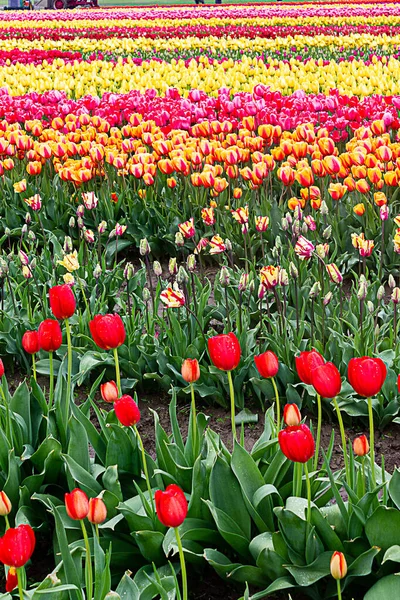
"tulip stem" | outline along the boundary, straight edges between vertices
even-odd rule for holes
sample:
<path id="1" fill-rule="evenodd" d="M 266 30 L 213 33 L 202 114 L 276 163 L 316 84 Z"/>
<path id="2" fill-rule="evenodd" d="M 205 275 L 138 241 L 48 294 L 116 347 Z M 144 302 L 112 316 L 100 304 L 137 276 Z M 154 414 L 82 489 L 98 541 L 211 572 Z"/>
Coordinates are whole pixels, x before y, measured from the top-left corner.
<path id="1" fill-rule="evenodd" d="M 333 401 L 337 415 L 340 430 L 342 445 L 345 467 L 346 479 L 348 484 L 350 484 L 349 467 L 348 462 L 347 451 L 347 447 L 344 427 L 340 409 L 337 401 L 336 396 Z"/>
<path id="2" fill-rule="evenodd" d="M 120 397 L 122 394 L 121 385 L 120 370 L 119 363 L 118 352 L 117 348 L 114 348 L 113 350 L 115 365 L 117 383 L 118 393 Z"/>
<path id="3" fill-rule="evenodd" d="M 84 291 L 83 285 L 80 277 L 78 275 L 78 280 L 82 295 L 88 315 L 90 319 L 92 318 L 91 315 L 90 309 L 85 292 Z"/>
<path id="4" fill-rule="evenodd" d="M 50 378 L 50 382 L 49 399 L 49 413 L 52 408 L 54 392 L 54 372 L 53 357 L 53 353 L 51 350 L 49 353 Z"/>
<path id="5" fill-rule="evenodd" d="M 231 413 L 232 436 L 233 438 L 233 446 L 235 445 L 234 444 L 237 439 L 236 429 L 235 418 L 235 401 L 234 390 L 231 371 L 227 372 L 230 393 Z"/>
<path id="6" fill-rule="evenodd" d="M 341 584 L 339 579 L 337 579 L 337 592 L 338 600 L 342 600 L 341 588 Z"/>
<path id="7" fill-rule="evenodd" d="M 36 363 L 35 356 L 36 355 L 32 354 L 32 365 L 33 377 L 35 381 L 37 381 L 36 368 Z"/>
<path id="8" fill-rule="evenodd" d="M 5 515 L 4 515 L 6 527 L 5 526 L 5 530 L 8 530 L 10 527 L 9 519 L 7 514 Z"/>
<path id="9" fill-rule="evenodd" d="M 271 381 L 274 389 L 275 395 L 276 404 L 276 408 L 277 434 L 278 434 L 280 430 L 280 405 L 279 394 L 274 376 L 273 378 L 272 376 Z"/>
<path id="10" fill-rule="evenodd" d="M 317 424 L 317 428 L 316 447 L 314 461 L 314 470 L 317 470 L 318 466 L 320 446 L 321 435 L 322 419 L 322 409 L 321 396 L 317 392 L 318 421 Z"/>
<path id="11" fill-rule="evenodd" d="M 296 492 L 296 496 L 298 497 L 302 497 L 302 463 L 295 463 L 296 477 L 296 485 L 297 487 Z"/>
<path id="12" fill-rule="evenodd" d="M 191 390 L 191 402 L 192 424 L 192 428 L 193 442 L 192 446 L 193 450 L 193 461 L 197 460 L 196 459 L 197 447 L 197 427 L 196 408 L 195 395 L 193 383 L 190 384 Z"/>
<path id="13" fill-rule="evenodd" d="M 365 495 L 366 491 L 366 487 L 365 468 L 365 456 L 363 456 L 361 460 L 362 464 L 362 488 L 363 496 Z"/>
<path id="14" fill-rule="evenodd" d="M 306 478 L 307 496 L 307 509 L 308 507 L 307 514 L 307 522 L 310 523 L 311 521 L 311 486 L 310 482 L 309 473 L 307 462 L 305 462 L 304 465 L 304 469 Z"/>
<path id="15" fill-rule="evenodd" d="M 147 465 L 144 447 L 142 439 L 136 425 L 133 426 L 138 441 L 141 452 L 144 473 L 146 481 L 148 491 L 149 495 L 149 499 L 152 509 L 154 515 L 154 509 L 152 491 Z"/>
<path id="16" fill-rule="evenodd" d="M 80 520 L 81 525 L 83 534 L 86 552 L 86 563 L 85 574 L 86 592 L 87 600 L 92 600 L 93 596 L 93 581 L 92 564 L 90 546 L 86 528 L 83 520 Z"/>
<path id="17" fill-rule="evenodd" d="M 16 569 L 17 575 L 18 588 L 19 596 L 20 600 L 24 600 L 23 588 L 22 583 L 22 567 Z"/>
<path id="18" fill-rule="evenodd" d="M 370 427 L 370 456 L 371 468 L 372 484 L 375 488 L 376 483 L 375 472 L 375 461 L 374 438 L 374 425 L 372 405 L 372 399 L 370 396 L 368 399 L 369 429 Z"/>
<path id="19" fill-rule="evenodd" d="M 66 332 L 67 338 L 67 368 L 67 389 L 65 407 L 65 424 L 69 423 L 68 422 L 71 396 L 71 386 L 72 364 L 72 349 L 71 332 L 69 323 L 69 319 L 65 319 Z"/>
<path id="20" fill-rule="evenodd" d="M 182 589 L 183 596 L 182 600 L 188 600 L 187 581 L 186 567 L 183 549 L 178 527 L 174 527 L 178 547 L 181 567 Z"/>

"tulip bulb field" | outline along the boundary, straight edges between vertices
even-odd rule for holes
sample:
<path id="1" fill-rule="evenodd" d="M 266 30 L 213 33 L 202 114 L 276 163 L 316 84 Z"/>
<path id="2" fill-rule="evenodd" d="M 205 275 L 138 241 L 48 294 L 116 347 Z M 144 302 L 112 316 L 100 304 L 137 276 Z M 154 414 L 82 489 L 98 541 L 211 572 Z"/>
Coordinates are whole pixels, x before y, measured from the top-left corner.
<path id="1" fill-rule="evenodd" d="M 328 600 L 394 600 L 400 597 L 400 428 L 400 10 L 397 2 L 327 2 L 161 6 L 3 11 L 0 20 L 0 600 L 262 600 Z"/>

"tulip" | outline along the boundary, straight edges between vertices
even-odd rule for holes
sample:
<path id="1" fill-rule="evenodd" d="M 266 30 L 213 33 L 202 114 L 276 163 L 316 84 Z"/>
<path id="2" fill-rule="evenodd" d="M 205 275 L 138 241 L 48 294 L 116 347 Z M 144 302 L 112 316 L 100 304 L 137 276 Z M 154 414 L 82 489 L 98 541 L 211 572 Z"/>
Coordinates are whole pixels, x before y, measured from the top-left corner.
<path id="1" fill-rule="evenodd" d="M 92 321 L 90 321 L 89 326 L 93 339 L 97 346 L 104 350 L 108 350 L 113 349 L 116 372 L 118 391 L 120 395 L 121 391 L 121 385 L 119 364 L 117 348 L 124 343 L 126 336 L 125 328 L 121 317 L 117 314 L 108 314 L 104 315 L 95 315 Z"/>
<path id="2" fill-rule="evenodd" d="M 0 516 L 7 517 L 9 513 L 10 513 L 12 509 L 12 505 L 10 500 L 7 495 L 6 492 L 2 491 L 0 493 Z M 7 523 L 7 518 L 6 521 Z"/>
<path id="3" fill-rule="evenodd" d="M 277 422 L 277 431 L 281 430 L 280 429 L 280 408 L 279 393 L 276 385 L 275 378 L 278 372 L 279 368 L 279 364 L 277 356 L 271 351 L 267 351 L 259 355 L 254 356 L 255 365 L 261 376 L 265 378 L 270 378 L 274 389 L 276 402 Z"/>
<path id="4" fill-rule="evenodd" d="M 51 408 L 53 399 L 54 383 L 53 360 L 53 352 L 60 348 L 62 341 L 62 335 L 61 328 L 57 320 L 51 319 L 46 319 L 39 325 L 38 332 L 38 336 L 40 348 L 48 352 L 49 352 L 50 372 L 49 410 Z"/>
<path id="5" fill-rule="evenodd" d="M 192 424 L 193 446 L 193 455 L 194 461 L 197 456 L 197 424 L 196 409 L 194 388 L 193 383 L 197 381 L 200 377 L 200 371 L 199 364 L 197 359 L 185 359 L 182 365 L 181 372 L 183 378 L 186 382 L 190 384 L 191 392 L 191 420 Z"/>
<path id="6" fill-rule="evenodd" d="M 368 454 L 370 448 L 369 447 L 369 443 L 367 438 L 364 434 L 360 436 L 356 437 L 353 442 L 353 447 L 354 453 L 358 456 L 362 457 Z"/>
<path id="7" fill-rule="evenodd" d="M 65 500 L 66 512 L 71 519 L 80 521 L 81 526 L 84 539 L 86 554 L 86 566 L 85 573 L 86 593 L 88 598 L 93 598 L 93 578 L 90 546 L 85 524 L 84 519 L 89 515 L 89 500 L 85 492 L 79 488 L 75 488 L 72 492 L 65 494 Z"/>
<path id="8" fill-rule="evenodd" d="M 315 249 L 314 245 L 308 240 L 302 236 L 299 236 L 294 248 L 295 253 L 299 256 L 300 260 L 307 260 L 311 258 Z"/>
<path id="9" fill-rule="evenodd" d="M 174 527 L 179 552 L 181 567 L 182 584 L 183 592 L 182 596 L 183 600 L 187 600 L 188 596 L 187 589 L 187 580 L 185 560 L 179 531 L 179 527 L 184 521 L 187 515 L 188 509 L 188 504 L 183 491 L 180 487 L 174 484 L 169 484 L 165 491 L 157 490 L 154 496 L 155 500 L 157 516 L 161 523 L 166 527 Z"/>
<path id="10" fill-rule="evenodd" d="M 301 425 L 301 414 L 296 404 L 287 404 L 284 406 L 283 417 L 284 421 L 286 425 L 290 427 L 297 426 Z"/>
<path id="11" fill-rule="evenodd" d="M 24 351 L 30 354 L 36 354 L 40 349 L 38 331 L 27 331 L 23 335 L 22 340 L 22 344 Z"/>
<path id="12" fill-rule="evenodd" d="M 15 567 L 10 567 L 7 574 L 6 584 L 5 588 L 7 592 L 11 592 L 17 587 L 18 583 L 18 578 L 17 571 Z"/>
<path id="13" fill-rule="evenodd" d="M 30 559 L 34 550 L 36 541 L 33 529 L 28 525 L 23 524 L 15 528 L 9 528 L 0 540 L 0 562 L 8 566 L 18 569 L 26 564 Z"/>
<path id="14" fill-rule="evenodd" d="M 140 419 L 140 411 L 136 403 L 132 397 L 128 395 L 123 395 L 114 402 L 114 407 L 115 413 L 120 423 L 125 426 L 128 427 L 136 425 Z"/>
<path id="15" fill-rule="evenodd" d="M 89 503 L 87 518 L 91 523 L 96 525 L 96 530 L 98 535 L 97 526 L 105 521 L 107 517 L 107 510 L 106 506 L 104 502 L 101 498 L 90 498 Z"/>
<path id="16" fill-rule="evenodd" d="M 301 352 L 299 356 L 295 358 L 296 368 L 299 377 L 302 382 L 308 385 L 312 385 L 312 370 L 319 366 L 324 364 L 324 359 L 320 353 L 313 349 L 314 350 Z"/>
<path id="17" fill-rule="evenodd" d="M 4 365 L 2 359 L 0 359 L 0 379 L 2 378 L 5 372 Z"/>
<path id="18" fill-rule="evenodd" d="M 165 304 L 167 308 L 179 308 L 185 305 L 185 295 L 179 290 L 175 290 L 168 286 L 167 290 L 163 290 L 160 295 L 160 300 Z"/>
<path id="19" fill-rule="evenodd" d="M 114 381 L 110 381 L 100 385 L 100 390 L 102 398 L 105 402 L 112 403 L 114 403 L 118 398 L 118 388 L 115 382 Z"/>
<path id="20" fill-rule="evenodd" d="M 337 581 L 337 590 L 338 600 L 342 600 L 341 587 L 340 581 L 346 576 L 347 572 L 347 563 L 344 554 L 341 552 L 335 551 L 332 556 L 330 563 L 330 569 L 332 577 Z"/>
<path id="21" fill-rule="evenodd" d="M 70 286 L 63 284 L 65 285 L 54 286 L 49 290 L 50 306 L 53 315 L 59 320 L 69 319 L 74 313 L 76 308 L 76 300 Z"/>
<path id="22" fill-rule="evenodd" d="M 334 398 L 340 393 L 341 387 L 341 379 L 340 374 L 336 366 L 330 361 L 311 370 L 311 383 L 319 395 L 326 398 Z"/>

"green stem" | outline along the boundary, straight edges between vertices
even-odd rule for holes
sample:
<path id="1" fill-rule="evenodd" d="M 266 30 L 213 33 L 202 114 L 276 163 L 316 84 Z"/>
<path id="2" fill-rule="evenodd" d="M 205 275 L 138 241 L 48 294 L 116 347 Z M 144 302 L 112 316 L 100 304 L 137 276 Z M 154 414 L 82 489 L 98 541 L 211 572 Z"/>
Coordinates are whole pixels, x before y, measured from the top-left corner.
<path id="1" fill-rule="evenodd" d="M 342 600 L 341 588 L 341 584 L 339 578 L 337 581 L 337 590 L 338 600 Z"/>
<path id="2" fill-rule="evenodd" d="M 350 484 L 349 467 L 347 453 L 347 447 L 345 433 L 344 426 L 342 418 L 341 413 L 336 397 L 333 400 L 333 401 L 337 415 L 341 436 L 343 454 L 344 458 L 346 477 L 347 483 Z"/>
<path id="3" fill-rule="evenodd" d="M 33 377 L 36 382 L 37 380 L 36 367 L 36 363 L 35 356 L 36 355 L 32 354 L 32 363 Z"/>
<path id="4" fill-rule="evenodd" d="M 24 600 L 24 597 L 22 583 L 22 571 L 23 567 L 21 567 L 16 569 L 17 574 L 18 588 L 19 596 L 20 600 Z"/>
<path id="5" fill-rule="evenodd" d="M 53 357 L 53 353 L 52 350 L 49 354 L 50 375 L 50 381 L 49 402 L 49 413 L 52 408 L 54 392 L 54 372 Z"/>
<path id="6" fill-rule="evenodd" d="M 304 463 L 304 468 L 306 477 L 307 497 L 308 506 L 307 515 L 307 522 L 310 523 L 311 521 L 311 487 L 308 468 L 307 462 Z"/>
<path id="7" fill-rule="evenodd" d="M 66 332 L 67 338 L 67 349 L 68 347 L 67 356 L 67 363 L 68 367 L 67 372 L 67 388 L 65 406 L 65 416 L 64 423 L 67 424 L 68 422 L 71 397 L 71 385 L 72 363 L 72 349 L 71 332 L 69 323 L 69 319 L 65 319 Z"/>
<path id="8" fill-rule="evenodd" d="M 97 523 L 95 525 L 95 531 L 97 539 L 99 540 L 99 527 Z"/>
<path id="9" fill-rule="evenodd" d="M 229 389 L 230 393 L 231 413 L 232 439 L 233 437 L 233 448 L 235 443 L 237 439 L 236 429 L 235 418 L 235 403 L 234 390 L 231 371 L 227 372 L 228 377 Z"/>
<path id="10" fill-rule="evenodd" d="M 375 461 L 374 438 L 374 425 L 372 405 L 372 399 L 370 396 L 368 399 L 369 429 L 370 427 L 370 456 L 371 468 L 372 484 L 375 488 L 376 483 L 375 472 Z"/>
<path id="11" fill-rule="evenodd" d="M 181 567 L 182 589 L 182 600 L 188 600 L 187 582 L 187 578 L 186 567 L 183 549 L 178 527 L 174 527 L 178 547 Z"/>
<path id="12" fill-rule="evenodd" d="M 297 484 L 296 496 L 298 497 L 302 497 L 302 463 L 295 463 L 296 474 Z"/>
<path id="13" fill-rule="evenodd" d="M 9 407 L 3 388 L 1 384 L 1 377 L 0 380 L 0 390 L 2 399 L 5 407 L 6 413 L 6 436 L 12 446 L 14 445 L 13 439 L 11 423 L 11 419 Z"/>
<path id="14" fill-rule="evenodd" d="M 144 473 L 146 481 L 148 491 L 149 495 L 149 499 L 152 509 L 154 515 L 154 508 L 152 492 L 148 470 L 143 442 L 139 432 L 135 424 L 133 427 L 138 441 L 141 452 Z"/>
<path id="15" fill-rule="evenodd" d="M 314 459 L 314 470 L 317 470 L 318 466 L 320 446 L 321 435 L 322 419 L 322 408 L 321 397 L 318 393 L 317 396 L 318 418 L 317 426 L 317 430 L 316 447 Z"/>
<path id="16" fill-rule="evenodd" d="M 83 285 L 80 277 L 78 275 L 78 280 L 82 295 L 89 318 L 91 319 L 91 314 L 90 309 L 85 292 L 84 291 Z"/>
<path id="17" fill-rule="evenodd" d="M 193 383 L 191 383 L 191 402 L 192 424 L 192 428 L 193 442 L 192 446 L 193 450 L 193 460 L 195 461 L 197 453 L 197 427 L 196 408 L 195 395 Z"/>
<path id="18" fill-rule="evenodd" d="M 277 430 L 277 434 L 279 433 L 280 429 L 280 405 L 279 394 L 274 377 L 272 377 L 271 380 L 274 390 L 275 394 L 276 408 L 276 412 Z"/>
<path id="19" fill-rule="evenodd" d="M 10 526 L 8 515 L 4 515 L 6 525 L 5 529 L 7 530 L 11 527 Z"/>
<path id="20" fill-rule="evenodd" d="M 120 371 L 118 355 L 118 351 L 117 348 L 114 348 L 113 351 L 115 364 L 116 374 L 118 393 L 120 397 L 122 394 L 121 384 Z"/>
<path id="21" fill-rule="evenodd" d="M 89 541 L 86 528 L 83 520 L 80 521 L 81 524 L 84 540 L 86 552 L 86 565 L 85 574 L 86 592 L 87 600 L 92 600 L 93 596 L 93 583 L 92 562 Z"/>

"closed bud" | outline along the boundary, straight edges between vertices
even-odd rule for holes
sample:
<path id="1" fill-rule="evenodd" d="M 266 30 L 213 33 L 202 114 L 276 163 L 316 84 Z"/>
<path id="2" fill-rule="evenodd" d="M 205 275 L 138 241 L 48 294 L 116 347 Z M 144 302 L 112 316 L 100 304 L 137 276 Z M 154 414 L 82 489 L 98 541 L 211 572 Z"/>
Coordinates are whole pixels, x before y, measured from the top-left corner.
<path id="1" fill-rule="evenodd" d="M 359 289 L 358 289 L 357 293 L 357 297 L 360 301 L 365 300 L 365 299 L 367 295 L 367 285 L 364 281 L 360 281 Z"/>
<path id="2" fill-rule="evenodd" d="M 85 208 L 83 204 L 82 204 L 80 205 L 79 205 L 76 211 L 76 216 L 79 218 L 83 218 L 84 214 Z"/>
<path id="3" fill-rule="evenodd" d="M 85 227 L 84 222 L 82 218 L 78 217 L 77 221 L 77 225 L 79 229 L 83 229 Z"/>
<path id="4" fill-rule="evenodd" d="M 388 280 L 388 284 L 391 289 L 395 288 L 396 284 L 395 280 L 392 274 L 390 274 Z"/>
<path id="5" fill-rule="evenodd" d="M 226 238 L 224 243 L 226 248 L 226 251 L 230 252 L 231 250 L 232 252 L 232 244 L 230 240 Z"/>
<path id="6" fill-rule="evenodd" d="M 254 279 L 251 279 L 248 286 L 249 292 L 251 294 L 253 293 L 255 288 L 255 284 Z"/>
<path id="7" fill-rule="evenodd" d="M 279 270 L 279 285 L 284 286 L 288 286 L 289 282 L 289 278 L 286 269 L 283 269 L 283 268 Z"/>
<path id="8" fill-rule="evenodd" d="M 31 260 L 30 267 L 31 269 L 35 269 L 36 267 L 37 262 L 37 258 L 36 256 Z"/>
<path id="9" fill-rule="evenodd" d="M 153 264 L 153 270 L 156 277 L 161 277 L 162 275 L 162 267 L 159 261 L 154 261 Z"/>
<path id="10" fill-rule="evenodd" d="M 392 292 L 391 297 L 392 302 L 396 305 L 400 302 L 400 288 L 396 287 L 394 287 Z"/>
<path id="11" fill-rule="evenodd" d="M 31 229 L 28 233 L 28 239 L 33 242 L 36 240 L 36 236 L 34 232 Z"/>
<path id="12" fill-rule="evenodd" d="M 7 495 L 4 491 L 0 491 L 0 516 L 4 516 L 8 515 L 11 511 L 12 509 L 12 505 L 10 500 Z"/>
<path id="13" fill-rule="evenodd" d="M 177 274 L 178 269 L 177 265 L 177 261 L 176 257 L 172 257 L 169 261 L 169 267 L 168 265 L 170 275 L 173 276 Z"/>
<path id="14" fill-rule="evenodd" d="M 65 254 L 69 254 L 73 252 L 73 245 L 71 237 L 67 236 L 64 239 L 63 250 Z"/>
<path id="15" fill-rule="evenodd" d="M 283 217 L 281 221 L 281 226 L 283 231 L 288 231 L 289 227 L 289 223 L 286 217 Z"/>
<path id="16" fill-rule="evenodd" d="M 318 281 L 314 283 L 309 293 L 309 297 L 312 299 L 316 298 L 321 292 L 321 286 L 319 281 Z"/>
<path id="17" fill-rule="evenodd" d="M 221 269 L 219 277 L 220 285 L 223 287 L 228 287 L 230 283 L 230 274 L 228 270 L 224 265 Z"/>
<path id="18" fill-rule="evenodd" d="M 330 291 L 324 296 L 323 301 L 323 305 L 326 306 L 331 302 L 333 295 L 331 291 Z"/>
<path id="19" fill-rule="evenodd" d="M 279 258 L 280 253 L 278 248 L 274 246 L 271 251 L 271 253 L 273 257 L 275 260 Z"/>
<path id="20" fill-rule="evenodd" d="M 102 268 L 100 264 L 98 263 L 97 263 L 93 271 L 93 275 L 95 279 L 99 279 L 102 274 Z"/>
<path id="21" fill-rule="evenodd" d="M 375 338 L 379 339 L 380 330 L 380 326 L 377 324 L 374 329 L 374 334 Z"/>
<path id="22" fill-rule="evenodd" d="M 300 221 L 302 220 L 303 214 L 302 210 L 300 206 L 301 205 L 297 205 L 294 210 L 294 218 Z"/>
<path id="23" fill-rule="evenodd" d="M 326 216 L 329 214 L 329 210 L 327 205 L 325 201 L 323 200 L 321 203 L 320 210 L 320 214 L 324 216 Z"/>
<path id="24" fill-rule="evenodd" d="M 248 285 L 249 275 L 248 273 L 242 273 L 242 274 L 240 277 L 238 287 L 239 292 L 241 292 L 245 291 Z"/>
<path id="25" fill-rule="evenodd" d="M 292 227 L 292 231 L 295 236 L 299 236 L 301 232 L 301 224 L 299 220 L 297 219 L 296 218 L 293 222 Z"/>
<path id="26" fill-rule="evenodd" d="M 194 254 L 190 254 L 187 258 L 187 267 L 189 271 L 190 272 L 194 272 L 196 268 L 196 258 Z"/>
<path id="27" fill-rule="evenodd" d="M 291 212 L 287 212 L 285 216 L 286 219 L 289 225 L 291 225 L 293 221 L 292 215 L 289 213 Z"/>
<path id="28" fill-rule="evenodd" d="M 145 256 L 150 254 L 151 250 L 148 240 L 145 238 L 144 238 L 140 240 L 139 249 L 140 254 L 141 256 Z"/>
<path id="29" fill-rule="evenodd" d="M 367 455 L 369 452 L 369 443 L 367 438 L 364 434 L 360 436 L 356 437 L 353 442 L 353 448 L 354 454 L 361 457 Z"/>
<path id="30" fill-rule="evenodd" d="M 4 259 L 0 257 L 0 266 L 1 276 L 3 276 L 3 277 L 8 273 L 9 269 L 8 264 Z"/>
<path id="31" fill-rule="evenodd" d="M 275 241 L 275 247 L 279 249 L 283 248 L 282 247 L 282 242 L 280 236 L 278 236 L 280 235 L 276 236 Z"/>
<path id="32" fill-rule="evenodd" d="M 89 508 L 87 517 L 90 522 L 97 525 L 102 523 L 106 520 L 107 516 L 107 509 L 105 504 L 102 498 L 96 497 L 98 498 L 90 498 L 89 503 Z"/>
<path id="33" fill-rule="evenodd" d="M 175 235 L 175 245 L 178 247 L 183 247 L 185 243 L 184 237 L 180 231 L 178 231 Z"/>
<path id="34" fill-rule="evenodd" d="M 116 230 L 114 227 L 110 232 L 108 238 L 109 239 L 113 239 L 116 235 Z"/>
<path id="35" fill-rule="evenodd" d="M 10 236 L 11 234 L 11 230 L 7 227 L 5 227 L 4 232 L 6 236 Z"/>
<path id="36" fill-rule="evenodd" d="M 19 250 L 18 255 L 21 264 L 26 266 L 29 265 L 29 259 L 26 253 L 21 250 Z"/>
<path id="37" fill-rule="evenodd" d="M 186 284 L 189 280 L 189 278 L 188 274 L 184 268 L 185 267 L 180 266 L 177 273 L 176 280 L 179 285 Z"/>
<path id="38" fill-rule="evenodd" d="M 22 274 L 25 279 L 29 279 L 32 278 L 32 273 L 29 267 L 25 265 L 22 268 Z"/>
<path id="39" fill-rule="evenodd" d="M 325 239 L 330 239 L 332 232 L 332 228 L 329 224 L 329 226 L 325 228 L 322 234 L 322 237 Z"/>
<path id="40" fill-rule="evenodd" d="M 72 215 L 72 217 L 70 217 L 69 222 L 69 226 L 70 228 L 74 228 L 75 226 L 75 219 Z"/>
<path id="41" fill-rule="evenodd" d="M 30 213 L 26 213 L 25 218 L 25 223 L 28 225 L 30 225 L 32 220 L 31 217 Z"/>
<path id="42" fill-rule="evenodd" d="M 297 279 L 299 274 L 296 265 L 292 262 L 290 262 L 289 267 L 289 272 L 291 277 Z"/>
<path id="43" fill-rule="evenodd" d="M 258 290 L 258 299 L 262 300 L 264 298 L 266 290 L 264 285 L 260 284 Z"/>
<path id="44" fill-rule="evenodd" d="M 117 400 L 119 395 L 118 392 L 118 388 L 114 380 L 110 381 L 100 385 L 100 390 L 102 398 L 104 401 L 111 404 Z"/>
<path id="45" fill-rule="evenodd" d="M 347 565 L 345 557 L 342 552 L 335 551 L 332 556 L 330 563 L 330 569 L 332 577 L 336 580 L 341 580 L 346 576 L 347 572 Z"/>
<path id="46" fill-rule="evenodd" d="M 286 404 L 284 408 L 283 417 L 286 425 L 291 427 L 295 426 L 299 426 L 301 422 L 301 414 L 299 409 L 296 404 Z"/>
<path id="47" fill-rule="evenodd" d="M 381 285 L 378 289 L 377 294 L 377 298 L 379 301 L 383 299 L 385 295 L 385 289 L 383 285 Z"/>
<path id="48" fill-rule="evenodd" d="M 389 209 L 387 205 L 386 204 L 380 207 L 380 217 L 381 221 L 385 221 L 388 219 L 389 215 Z"/>
<path id="49" fill-rule="evenodd" d="M 25 224 L 24 224 L 21 229 L 21 235 L 24 236 L 26 235 L 28 230 L 28 226 Z"/>
<path id="50" fill-rule="evenodd" d="M 301 227 L 301 233 L 304 235 L 306 235 L 308 231 L 308 227 L 306 223 L 304 221 Z"/>
<path id="51" fill-rule="evenodd" d="M 124 277 L 128 282 L 134 275 L 134 267 L 132 263 L 131 262 L 127 262 L 124 268 Z"/>
<path id="52" fill-rule="evenodd" d="M 200 371 L 199 364 L 197 359 L 185 359 L 182 365 L 181 372 L 183 379 L 188 383 L 193 383 L 197 381 L 200 377 Z"/>
<path id="53" fill-rule="evenodd" d="M 101 235 L 106 232 L 107 226 L 107 222 L 103 220 L 103 221 L 100 222 L 98 226 L 98 231 L 99 235 Z"/>
<path id="54" fill-rule="evenodd" d="M 149 289 L 146 287 L 144 288 L 143 289 L 142 295 L 144 303 L 148 303 L 151 297 Z"/>
<path id="55" fill-rule="evenodd" d="M 372 301 L 368 301 L 367 304 L 367 308 L 370 314 L 373 314 L 375 308 L 373 303 Z"/>

